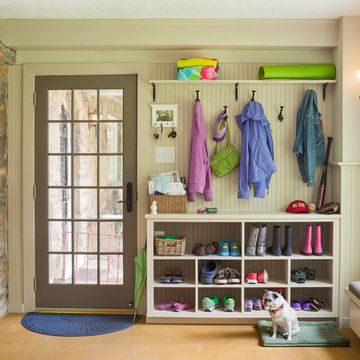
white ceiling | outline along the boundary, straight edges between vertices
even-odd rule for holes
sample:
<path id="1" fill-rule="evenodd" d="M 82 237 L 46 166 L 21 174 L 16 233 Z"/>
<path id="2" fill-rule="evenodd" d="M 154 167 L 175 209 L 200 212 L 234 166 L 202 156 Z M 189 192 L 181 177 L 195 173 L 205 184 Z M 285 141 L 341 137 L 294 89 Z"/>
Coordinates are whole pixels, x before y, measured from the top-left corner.
<path id="1" fill-rule="evenodd" d="M 39 19 L 96 19 L 107 18 L 111 19 L 122 18 L 258 18 L 313 19 L 335 19 L 347 15 L 360 15 L 360 0 L 0 0 L 0 18 L 7 19 L 16 18 Z"/>

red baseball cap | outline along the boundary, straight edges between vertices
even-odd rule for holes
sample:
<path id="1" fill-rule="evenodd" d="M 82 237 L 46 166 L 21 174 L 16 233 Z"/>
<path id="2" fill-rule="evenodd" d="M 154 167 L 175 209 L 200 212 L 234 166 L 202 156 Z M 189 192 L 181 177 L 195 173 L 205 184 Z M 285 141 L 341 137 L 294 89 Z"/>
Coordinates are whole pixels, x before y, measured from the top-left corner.
<path id="1" fill-rule="evenodd" d="M 302 212 L 309 213 L 309 211 L 305 202 L 301 200 L 296 200 L 292 202 L 291 202 L 286 210 L 286 212 L 294 213 L 298 213 Z"/>

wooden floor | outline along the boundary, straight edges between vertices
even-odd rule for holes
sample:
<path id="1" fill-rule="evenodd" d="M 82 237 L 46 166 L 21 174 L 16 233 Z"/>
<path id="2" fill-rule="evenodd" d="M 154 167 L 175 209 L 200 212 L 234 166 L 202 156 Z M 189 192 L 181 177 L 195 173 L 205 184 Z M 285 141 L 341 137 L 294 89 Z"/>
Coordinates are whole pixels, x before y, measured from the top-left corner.
<path id="1" fill-rule="evenodd" d="M 260 360 L 270 359 L 309 360 L 327 359 L 332 360 L 353 360 L 360 359 L 360 341 L 351 329 L 340 329 L 341 333 L 351 339 L 352 347 L 334 348 L 327 347 L 309 348 L 265 348 L 260 345 L 258 333 L 254 325 L 162 325 L 146 324 L 144 318 L 136 325 L 125 330 L 111 334 L 98 336 L 73 338 L 56 337 L 38 334 L 28 331 L 21 326 L 22 315 L 16 314 L 9 314 L 0 320 L 0 360 L 16 360 L 58 360 L 107 360 L 114 359 L 118 360 L 177 359 L 201 359 L 212 360 L 216 359 L 227 360 L 237 359 Z"/>

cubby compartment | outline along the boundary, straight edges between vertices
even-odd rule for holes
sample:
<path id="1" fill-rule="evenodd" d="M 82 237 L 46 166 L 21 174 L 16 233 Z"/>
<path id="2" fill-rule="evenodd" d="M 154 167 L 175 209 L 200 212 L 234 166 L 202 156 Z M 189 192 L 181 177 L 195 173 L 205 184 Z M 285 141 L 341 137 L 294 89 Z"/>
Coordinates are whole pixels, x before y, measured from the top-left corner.
<path id="1" fill-rule="evenodd" d="M 294 256 L 303 256 L 299 250 L 305 245 L 307 230 L 307 225 L 311 225 L 312 240 L 312 244 L 314 244 L 315 238 L 315 226 L 317 225 L 321 226 L 321 242 L 324 255 L 329 257 L 333 256 L 333 222 L 277 222 L 265 222 L 263 223 L 246 223 L 245 228 L 245 235 L 244 244 L 245 250 L 247 245 L 251 229 L 251 225 L 261 226 L 265 225 L 266 227 L 266 256 L 274 256 L 267 251 L 268 247 L 273 245 L 274 231 L 275 226 L 280 226 L 280 246 L 282 249 L 285 245 L 286 234 L 285 236 L 285 226 L 291 226 L 291 246 Z"/>
<path id="2" fill-rule="evenodd" d="M 315 278 L 312 280 L 305 279 L 305 283 L 298 283 L 291 279 L 290 286 L 305 287 L 327 287 L 332 286 L 333 272 L 333 260 L 322 260 L 320 256 L 318 260 L 305 260 L 307 259 L 299 260 L 291 260 L 291 272 L 299 270 L 305 271 L 306 274 L 307 269 L 315 272 Z"/>
<path id="3" fill-rule="evenodd" d="M 244 313 L 248 315 L 249 316 L 260 317 L 264 317 L 269 316 L 269 315 L 268 311 L 263 309 L 261 310 L 257 310 L 245 311 L 245 303 L 247 299 L 251 299 L 254 303 L 254 300 L 258 298 L 258 299 L 262 300 L 264 294 L 266 289 L 264 288 L 254 287 L 256 288 L 245 288 L 244 291 L 244 300 L 243 309 Z M 288 288 L 284 287 L 279 287 L 281 288 L 267 288 L 267 290 L 271 291 L 275 291 L 279 292 L 280 291 L 282 296 L 287 300 L 288 300 Z"/>
<path id="4" fill-rule="evenodd" d="M 290 304 L 292 299 L 296 299 L 301 303 L 305 300 L 309 299 L 311 297 L 317 298 L 321 300 L 325 303 L 325 308 L 323 308 L 319 311 L 314 310 L 306 311 L 302 310 L 297 312 L 299 317 L 325 317 L 334 311 L 333 306 L 333 289 L 330 287 L 326 288 L 316 287 L 312 288 L 306 287 L 301 288 L 299 287 L 290 287 L 290 300 L 289 302 Z"/>
<path id="5" fill-rule="evenodd" d="M 164 313 L 164 316 L 169 315 L 170 312 L 173 317 L 174 314 L 178 314 L 195 313 L 195 288 L 178 288 L 170 287 L 166 288 L 162 287 L 160 288 L 154 288 L 154 311 Z M 184 310 L 180 312 L 176 312 L 171 308 L 167 310 L 159 310 L 158 305 L 162 304 L 167 303 L 172 300 L 181 303 L 190 303 L 194 306 L 190 309 Z"/>
<path id="6" fill-rule="evenodd" d="M 198 310 L 200 313 L 207 314 L 210 318 L 214 313 L 216 317 L 221 314 L 225 316 L 228 314 L 239 313 L 241 310 L 241 288 L 223 288 L 221 286 L 217 287 L 207 287 L 209 288 L 203 287 L 198 289 Z M 217 296 L 220 301 L 220 306 L 212 312 L 207 312 L 203 310 L 202 303 L 202 298 L 213 296 L 213 295 Z M 234 312 L 225 312 L 224 309 L 222 300 L 225 295 L 232 297 L 235 301 L 235 308 Z"/>
<path id="7" fill-rule="evenodd" d="M 242 282 L 241 277 L 242 279 L 241 272 L 241 260 L 229 259 L 235 257 L 219 256 L 219 260 L 217 259 L 211 259 L 213 260 L 205 259 L 200 259 L 199 257 L 198 264 L 198 285 L 199 287 L 204 286 L 231 286 L 229 287 L 239 286 Z M 216 263 L 218 270 L 220 270 L 226 268 L 232 268 L 236 270 L 239 274 L 239 277 L 240 283 L 215 284 L 214 283 L 210 284 L 202 284 L 200 280 L 200 275 L 204 266 L 205 268 L 206 266 L 209 262 L 209 261 L 214 262 Z"/>
<path id="8" fill-rule="evenodd" d="M 219 223 L 205 222 L 188 222 L 184 223 L 176 222 L 158 222 L 154 224 L 154 232 L 159 231 L 163 232 L 167 235 L 179 236 L 180 235 L 185 236 L 186 240 L 186 247 L 185 254 L 192 254 L 192 250 L 195 244 L 200 243 L 205 246 L 213 242 L 217 242 L 219 243 L 224 240 L 231 240 L 238 241 L 241 246 L 241 240 L 242 224 L 237 222 L 224 222 Z M 201 214 L 205 218 L 209 215 L 205 214 Z M 215 255 L 220 257 L 219 255 L 213 254 Z"/>
<path id="9" fill-rule="evenodd" d="M 256 260 L 245 260 L 244 283 L 244 287 L 267 287 L 265 288 L 287 286 L 288 282 L 288 260 L 281 260 L 281 256 L 278 260 L 267 260 L 264 256 L 262 261 Z M 267 283 L 249 284 L 246 279 L 249 271 L 253 271 L 258 274 L 262 269 L 266 270 L 268 274 L 269 280 Z"/>
<path id="10" fill-rule="evenodd" d="M 165 260 L 154 260 L 154 286 L 159 287 L 166 287 L 170 286 L 179 287 L 195 286 L 195 260 L 182 260 L 177 257 L 173 260 L 163 259 Z M 168 270 L 173 274 L 174 274 L 176 270 L 180 270 L 184 281 L 183 283 L 172 283 L 168 284 L 160 283 L 160 277 L 164 275 Z"/>

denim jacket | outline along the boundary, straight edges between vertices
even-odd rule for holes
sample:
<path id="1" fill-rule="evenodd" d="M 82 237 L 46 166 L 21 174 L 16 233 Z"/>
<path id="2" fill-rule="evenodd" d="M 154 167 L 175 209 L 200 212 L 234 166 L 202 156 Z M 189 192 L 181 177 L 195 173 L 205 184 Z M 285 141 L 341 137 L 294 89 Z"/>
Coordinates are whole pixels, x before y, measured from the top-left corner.
<path id="1" fill-rule="evenodd" d="M 236 121 L 242 132 L 242 142 L 239 177 L 238 196 L 239 199 L 249 199 L 249 185 L 254 184 L 254 197 L 265 198 L 265 189 L 269 187 L 270 180 L 273 173 L 277 171 L 274 161 L 274 157 L 273 142 L 270 130 L 270 125 L 264 113 L 262 105 L 254 100 L 245 105 L 242 113 L 236 116 Z"/>
<path id="2" fill-rule="evenodd" d="M 305 95 L 297 113 L 296 130 L 296 139 L 294 144 L 293 151 L 296 155 L 300 171 L 304 182 L 310 187 L 314 186 L 315 172 L 316 165 L 324 165 L 325 149 L 325 144 L 324 133 L 317 105 L 317 97 L 316 92 L 312 90 L 308 90 Z"/>

